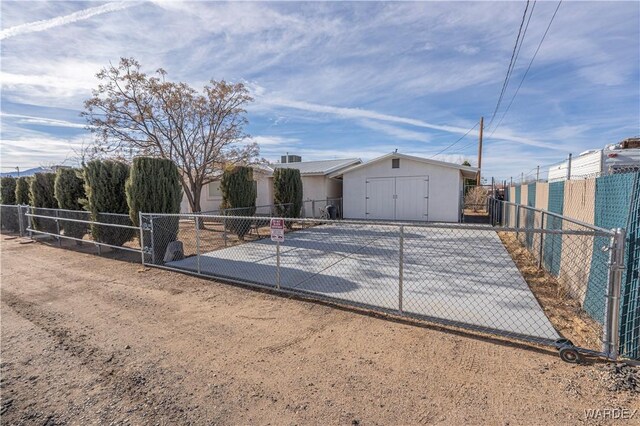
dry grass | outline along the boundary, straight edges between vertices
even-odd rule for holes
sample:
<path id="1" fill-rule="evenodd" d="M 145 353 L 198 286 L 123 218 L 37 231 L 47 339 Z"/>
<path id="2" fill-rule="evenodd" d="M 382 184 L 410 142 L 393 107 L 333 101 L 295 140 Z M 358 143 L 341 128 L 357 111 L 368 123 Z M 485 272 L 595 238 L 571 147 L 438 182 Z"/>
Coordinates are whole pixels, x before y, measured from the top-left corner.
<path id="1" fill-rule="evenodd" d="M 543 269 L 538 267 L 536 258 L 518 241 L 513 233 L 499 232 L 498 235 L 549 319 L 558 332 L 564 337 L 570 339 L 575 345 L 586 348 L 600 350 L 601 346 L 602 325 L 588 316 L 575 298 L 571 297 L 567 288 L 553 276 Z"/>

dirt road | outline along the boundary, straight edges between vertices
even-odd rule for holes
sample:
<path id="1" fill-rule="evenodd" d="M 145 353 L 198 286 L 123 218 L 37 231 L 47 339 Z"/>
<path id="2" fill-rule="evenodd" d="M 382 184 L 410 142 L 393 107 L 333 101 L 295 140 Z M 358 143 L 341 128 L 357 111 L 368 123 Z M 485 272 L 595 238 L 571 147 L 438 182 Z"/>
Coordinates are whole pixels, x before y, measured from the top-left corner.
<path id="1" fill-rule="evenodd" d="M 502 344 L 456 332 L 390 321 L 347 310 L 286 298 L 160 270 L 142 270 L 140 265 L 38 244 L 22 244 L 2 240 L 1 267 L 2 422 L 6 424 L 374 424 L 561 424 L 592 423 L 585 419 L 585 409 L 640 408 L 638 394 L 609 391 L 609 368 L 601 365 L 577 366 L 561 363 L 555 352 Z"/>

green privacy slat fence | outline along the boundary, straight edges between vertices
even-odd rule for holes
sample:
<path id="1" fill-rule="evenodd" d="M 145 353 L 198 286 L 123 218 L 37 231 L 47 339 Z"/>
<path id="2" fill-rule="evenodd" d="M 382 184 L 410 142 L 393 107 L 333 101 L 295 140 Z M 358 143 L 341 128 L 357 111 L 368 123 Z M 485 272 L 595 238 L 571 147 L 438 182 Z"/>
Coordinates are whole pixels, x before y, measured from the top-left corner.
<path id="1" fill-rule="evenodd" d="M 626 357 L 638 359 L 639 355 L 640 304 L 638 297 L 640 284 L 638 274 L 640 258 L 640 248 L 638 243 L 640 236 L 640 173 L 627 173 L 600 177 L 596 181 L 595 216 L 594 221 L 596 226 L 607 228 L 627 228 L 627 234 L 625 252 L 625 269 L 623 273 L 620 312 L 620 354 Z M 605 310 L 604 301 L 599 295 L 606 290 L 607 282 L 593 278 L 605 272 L 597 270 L 604 268 L 604 264 L 597 264 L 608 258 L 609 254 L 601 249 L 608 244 L 607 239 L 596 237 L 594 244 L 591 272 L 585 300 L 585 309 L 592 318 L 602 322 Z"/>
<path id="2" fill-rule="evenodd" d="M 640 242 L 640 173 L 636 173 L 632 189 L 630 208 L 627 224 L 626 255 L 626 259 L 621 298 L 620 345 L 620 353 L 628 358 L 640 359 Z"/>
<path id="3" fill-rule="evenodd" d="M 609 229 L 621 227 L 626 229 L 629 213 L 631 192 L 636 174 L 628 173 L 601 177 L 596 180 L 594 225 Z M 607 291 L 607 281 L 595 277 L 607 276 L 605 271 L 598 270 L 598 268 L 606 268 L 609 252 L 602 249 L 610 244 L 608 238 L 595 237 L 593 249 L 591 272 L 585 298 L 584 307 L 587 313 L 597 321 L 603 322 L 605 307 L 605 299 L 600 296 Z"/>
<path id="4" fill-rule="evenodd" d="M 558 276 L 560 271 L 560 267 L 562 243 L 562 235 L 556 234 L 549 234 L 544 240 L 543 261 L 546 269 L 553 275 Z M 549 184 L 549 188 L 548 211 L 559 214 L 563 214 L 564 194 L 565 181 L 560 182 L 553 182 Z M 550 230 L 561 229 L 562 225 L 561 219 L 551 216 L 545 219 L 545 228 Z"/>
<path id="5" fill-rule="evenodd" d="M 515 188 L 515 200 L 512 201 L 516 203 L 519 204 L 521 203 L 521 185 L 517 185 Z"/>
<path id="6" fill-rule="evenodd" d="M 530 183 L 527 187 L 527 206 L 534 207 L 536 206 L 536 183 Z M 531 210 L 527 210 L 525 214 L 526 214 L 525 224 L 527 229 L 533 228 L 535 224 L 535 211 Z M 533 246 L 533 239 L 534 235 L 531 231 L 526 234 L 526 245 L 530 250 Z"/>

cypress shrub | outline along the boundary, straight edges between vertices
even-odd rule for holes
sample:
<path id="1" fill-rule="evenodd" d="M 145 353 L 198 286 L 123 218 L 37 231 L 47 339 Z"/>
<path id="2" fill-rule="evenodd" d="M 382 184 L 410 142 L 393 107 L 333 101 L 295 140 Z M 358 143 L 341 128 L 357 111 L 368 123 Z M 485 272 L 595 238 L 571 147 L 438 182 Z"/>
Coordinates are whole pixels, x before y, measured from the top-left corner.
<path id="1" fill-rule="evenodd" d="M 296 218 L 300 217 L 300 213 L 302 208 L 303 186 L 300 171 L 296 169 L 284 168 L 277 168 L 274 172 L 273 177 L 274 199 L 276 206 L 276 211 L 281 217 Z"/>
<path id="2" fill-rule="evenodd" d="M 66 168 L 62 168 L 57 170 L 55 181 L 55 191 L 54 193 L 60 209 L 79 211 L 78 212 L 64 211 L 59 212 L 59 217 L 78 220 L 89 220 L 89 215 L 82 209 L 81 200 L 85 199 L 84 181 L 79 175 L 79 171 L 74 169 Z M 65 235 L 75 238 L 82 238 L 86 233 L 88 229 L 87 224 L 78 222 L 64 221 L 60 221 L 60 226 Z"/>
<path id="3" fill-rule="evenodd" d="M 85 190 L 87 198 L 87 208 L 90 212 L 91 220 L 96 222 L 111 223 L 131 226 L 131 221 L 128 215 L 129 211 L 125 190 L 125 184 L 129 174 L 129 166 L 120 162 L 109 160 L 92 160 L 85 166 L 84 171 Z M 96 241 L 108 244 L 119 246 L 132 239 L 135 235 L 135 230 L 109 226 L 91 225 L 92 238 Z M 110 215 L 105 213 L 123 214 L 127 216 Z"/>
<path id="4" fill-rule="evenodd" d="M 180 212 L 180 205 L 182 197 L 182 190 L 180 177 L 177 167 L 172 160 L 147 157 L 139 157 L 134 159 L 129 178 L 126 184 L 126 193 L 129 209 L 130 219 L 135 226 L 139 226 L 139 213 L 167 213 L 176 214 Z M 153 250 L 153 261 L 157 264 L 162 264 L 168 244 L 177 239 L 179 227 L 179 217 L 164 216 L 155 220 L 158 226 L 154 226 L 153 233 L 145 233 L 144 238 L 145 243 L 149 242 Z M 154 238 L 150 242 L 149 238 Z"/>
<path id="5" fill-rule="evenodd" d="M 29 199 L 30 183 L 30 179 L 26 177 L 19 177 L 16 182 L 15 194 L 16 204 L 21 205 L 28 205 L 30 201 Z"/>
<path id="6" fill-rule="evenodd" d="M 15 195 L 16 187 L 16 179 L 12 177 L 2 177 L 0 180 L 0 204 L 12 205 L 16 205 L 16 199 Z"/>
<path id="7" fill-rule="evenodd" d="M 222 203 L 221 208 L 226 209 L 235 209 L 225 214 L 232 216 L 254 216 L 256 208 L 255 205 L 257 193 L 256 185 L 253 179 L 253 169 L 249 167 L 241 166 L 225 169 L 222 177 L 220 186 L 222 194 Z M 238 238 L 242 240 L 251 227 L 251 219 L 235 219 L 233 220 L 228 220 L 227 224 L 231 231 L 237 234 Z"/>
<path id="8" fill-rule="evenodd" d="M 57 209 L 58 205 L 54 195 L 55 191 L 55 173 L 36 173 L 30 181 L 29 204 L 33 207 L 32 211 L 36 214 L 50 216 L 54 216 L 54 212 L 50 209 Z M 32 218 L 32 225 L 37 230 L 57 234 L 57 228 L 55 220 L 39 218 Z"/>
<path id="9" fill-rule="evenodd" d="M 4 177 L 0 179 L 0 204 L 7 205 L 10 206 L 2 206 L 0 213 L 0 227 L 4 230 L 11 232 L 19 232 L 20 230 L 18 215 L 18 207 L 9 207 L 16 204 L 15 193 L 16 183 L 16 179 L 12 177 Z"/>

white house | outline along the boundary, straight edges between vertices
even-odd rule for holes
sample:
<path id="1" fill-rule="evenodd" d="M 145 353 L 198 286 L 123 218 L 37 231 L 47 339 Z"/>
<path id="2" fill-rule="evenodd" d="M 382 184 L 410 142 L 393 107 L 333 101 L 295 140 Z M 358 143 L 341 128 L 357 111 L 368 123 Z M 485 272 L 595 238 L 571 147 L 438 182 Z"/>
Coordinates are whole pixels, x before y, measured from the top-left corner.
<path id="1" fill-rule="evenodd" d="M 465 178 L 474 178 L 477 173 L 477 168 L 396 153 L 392 153 L 329 175 L 334 178 L 343 178 L 343 215 L 345 219 L 363 219 L 408 221 L 457 222 L 461 220 L 462 196 Z"/>
<path id="2" fill-rule="evenodd" d="M 312 207 L 316 207 L 316 215 L 319 214 L 318 210 L 325 205 L 320 200 L 336 199 L 342 197 L 342 179 L 330 176 L 336 173 L 361 163 L 361 159 L 340 159 L 302 162 L 300 157 L 294 156 L 282 156 L 283 162 L 266 165 L 254 165 L 254 178 L 257 188 L 256 206 L 267 206 L 273 204 L 273 171 L 278 168 L 294 168 L 300 170 L 303 186 L 303 199 L 305 206 L 305 213 L 309 216 L 313 215 Z M 203 212 L 216 212 L 220 207 L 222 196 L 218 180 L 206 185 L 201 194 L 201 208 Z M 190 212 L 189 204 L 186 197 L 182 197 L 181 212 Z M 318 203 L 311 202 L 316 199 Z"/>
<path id="3" fill-rule="evenodd" d="M 337 159 L 331 160 L 309 161 L 305 162 L 299 161 L 280 163 L 272 165 L 273 169 L 282 168 L 294 168 L 299 170 L 301 175 L 303 187 L 303 203 L 305 216 L 309 217 L 318 216 L 320 213 L 320 209 L 328 203 L 338 204 L 338 199 L 343 197 L 342 179 L 332 176 L 355 165 L 363 163 L 360 159 L 354 158 L 348 159 Z"/>

